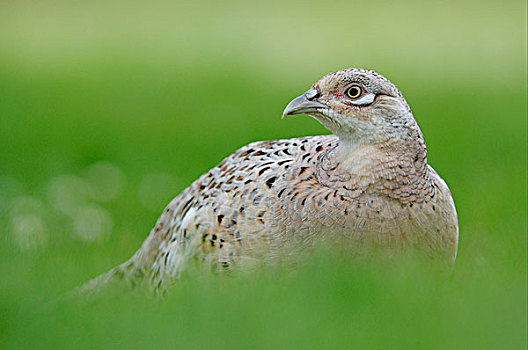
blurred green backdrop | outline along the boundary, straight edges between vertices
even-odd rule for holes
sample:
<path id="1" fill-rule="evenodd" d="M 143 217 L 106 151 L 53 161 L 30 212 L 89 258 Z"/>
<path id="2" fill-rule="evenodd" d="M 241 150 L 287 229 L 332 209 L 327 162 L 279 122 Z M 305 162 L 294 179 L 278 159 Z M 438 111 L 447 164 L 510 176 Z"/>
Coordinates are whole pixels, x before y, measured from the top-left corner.
<path id="1" fill-rule="evenodd" d="M 172 347 L 333 348 L 526 348 L 526 141 L 526 2 L 521 0 L 395 1 L 219 2 L 199 1 L 2 1 L 0 5 L 0 332 L 0 348 L 43 347 Z M 451 186 L 459 214 L 460 244 L 456 268 L 448 280 L 436 278 L 418 266 L 396 267 L 390 271 L 352 266 L 345 256 L 322 252 L 293 276 L 277 267 L 252 276 L 188 276 L 165 302 L 127 296 L 90 305 L 65 305 L 52 309 L 43 306 L 61 293 L 127 259 L 139 247 L 165 205 L 188 184 L 239 147 L 252 141 L 328 133 L 310 117 L 279 119 L 284 105 L 324 74 L 345 67 L 371 68 L 387 76 L 402 89 L 427 140 L 430 162 Z"/>

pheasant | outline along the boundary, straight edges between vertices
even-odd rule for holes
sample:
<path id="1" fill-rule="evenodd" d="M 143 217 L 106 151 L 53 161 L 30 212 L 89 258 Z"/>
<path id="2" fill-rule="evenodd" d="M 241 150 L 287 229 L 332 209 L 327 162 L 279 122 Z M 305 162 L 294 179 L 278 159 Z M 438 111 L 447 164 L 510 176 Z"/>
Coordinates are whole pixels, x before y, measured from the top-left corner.
<path id="1" fill-rule="evenodd" d="M 311 88 L 286 106 L 283 116 L 306 114 L 316 119 L 334 135 L 327 135 L 251 143 L 236 151 L 198 179 L 170 202 L 139 250 L 126 262 L 80 287 L 80 292 L 93 292 L 105 285 L 116 284 L 132 286 L 146 280 L 153 290 L 163 290 L 176 281 L 192 257 L 205 264 L 228 269 L 245 261 L 273 259 L 284 254 L 294 254 L 322 242 L 333 242 L 345 247 L 355 254 L 369 252 L 375 247 L 391 252 L 418 250 L 452 264 L 456 257 L 458 241 L 458 221 L 453 199 L 446 184 L 427 162 L 426 147 L 422 134 L 405 99 L 395 85 L 381 75 L 371 70 L 350 68 L 328 74 L 315 83 Z"/>

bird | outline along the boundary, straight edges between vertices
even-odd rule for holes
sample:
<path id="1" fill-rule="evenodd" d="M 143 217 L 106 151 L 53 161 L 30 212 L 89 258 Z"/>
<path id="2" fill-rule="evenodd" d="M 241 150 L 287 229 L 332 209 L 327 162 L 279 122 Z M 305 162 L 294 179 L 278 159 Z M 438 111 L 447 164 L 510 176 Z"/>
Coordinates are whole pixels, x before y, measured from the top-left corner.
<path id="1" fill-rule="evenodd" d="M 371 70 L 359 68 L 347 68 L 325 75 L 302 94 L 287 104 L 282 117 L 304 114 L 316 119 L 333 134 L 269 141 L 253 142 L 237 150 L 195 181 L 168 204 L 138 251 L 127 261 L 79 287 L 77 291 L 83 294 L 94 293 L 107 285 L 123 285 L 127 288 L 146 283 L 153 291 L 165 291 L 179 279 L 191 260 L 209 267 L 222 270 L 256 261 L 274 261 L 282 256 L 296 254 L 325 242 L 342 246 L 359 255 L 378 250 L 403 253 L 417 251 L 452 265 L 456 259 L 458 243 L 458 219 L 453 199 L 447 184 L 428 163 L 424 138 L 408 104 L 399 89 L 385 77 Z"/>

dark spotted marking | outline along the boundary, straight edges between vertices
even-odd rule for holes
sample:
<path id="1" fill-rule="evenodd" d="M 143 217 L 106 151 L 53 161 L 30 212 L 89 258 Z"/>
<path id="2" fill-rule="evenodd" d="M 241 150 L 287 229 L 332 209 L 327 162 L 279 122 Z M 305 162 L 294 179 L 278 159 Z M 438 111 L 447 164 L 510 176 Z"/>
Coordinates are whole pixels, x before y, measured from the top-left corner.
<path id="1" fill-rule="evenodd" d="M 251 149 L 247 150 L 239 155 L 241 156 L 239 157 L 244 157 L 248 155 L 250 153 L 254 152 L 254 149 Z"/>
<path id="2" fill-rule="evenodd" d="M 252 199 L 253 199 L 258 192 L 258 187 L 257 189 L 256 187 L 252 189 L 249 193 L 249 198 Z"/>
<path id="3" fill-rule="evenodd" d="M 266 171 L 270 169 L 270 167 L 265 167 L 259 171 L 258 175 L 260 176 Z"/>
<path id="4" fill-rule="evenodd" d="M 220 214 L 222 215 L 218 215 L 217 218 L 218 223 L 221 224 L 224 217 L 224 215 Z"/>
<path id="5" fill-rule="evenodd" d="M 305 172 L 307 172 L 305 171 L 309 168 L 307 167 L 301 167 L 301 171 L 300 169 L 299 175 L 301 175 Z"/>
<path id="6" fill-rule="evenodd" d="M 277 163 L 280 167 L 281 166 L 286 163 L 294 161 L 290 159 L 282 161 L 281 161 Z"/>
<path id="7" fill-rule="evenodd" d="M 260 165 L 262 167 L 263 166 L 265 166 L 276 163 L 273 161 L 269 161 L 271 162 L 267 162 Z"/>
<path id="8" fill-rule="evenodd" d="M 263 197 L 263 195 L 259 195 L 255 197 L 253 201 L 254 204 L 258 205 L 262 199 Z"/>
<path id="9" fill-rule="evenodd" d="M 265 211 L 261 211 L 263 212 L 258 213 L 257 218 L 257 222 L 262 223 L 260 224 L 264 224 L 264 221 L 262 219 L 265 214 Z"/>
<path id="10" fill-rule="evenodd" d="M 186 203 L 183 208 L 185 209 L 190 205 L 193 200 L 193 198 L 189 199 Z"/>
<path id="11" fill-rule="evenodd" d="M 276 181 L 277 177 L 275 176 L 274 176 L 270 178 L 266 181 L 266 185 L 271 189 L 273 187 L 273 183 Z"/>

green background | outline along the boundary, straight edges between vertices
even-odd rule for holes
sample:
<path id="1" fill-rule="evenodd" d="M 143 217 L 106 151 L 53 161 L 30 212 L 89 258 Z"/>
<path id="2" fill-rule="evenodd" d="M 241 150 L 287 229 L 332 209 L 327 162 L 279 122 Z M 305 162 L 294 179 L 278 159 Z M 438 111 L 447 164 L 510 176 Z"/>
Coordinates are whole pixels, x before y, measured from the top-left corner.
<path id="1" fill-rule="evenodd" d="M 526 348 L 526 194 L 526 1 L 385 1 L 230 2 L 50 1 L 2 1 L 0 5 L 0 324 L 0 348 L 139 347 L 351 348 Z M 422 267 L 410 264 L 388 268 L 357 266 L 343 253 L 320 251 L 293 275 L 279 267 L 263 268 L 259 273 L 230 275 L 188 274 L 164 302 L 150 297 L 126 295 L 93 303 L 70 303 L 52 307 L 49 300 L 130 257 L 145 238 L 164 206 L 187 185 L 236 149 L 248 142 L 328 133 L 319 123 L 305 116 L 279 119 L 284 106 L 326 73 L 346 67 L 364 67 L 383 73 L 403 91 L 426 138 L 430 162 L 451 187 L 459 215 L 460 243 L 456 267 L 449 278 L 435 276 Z"/>

